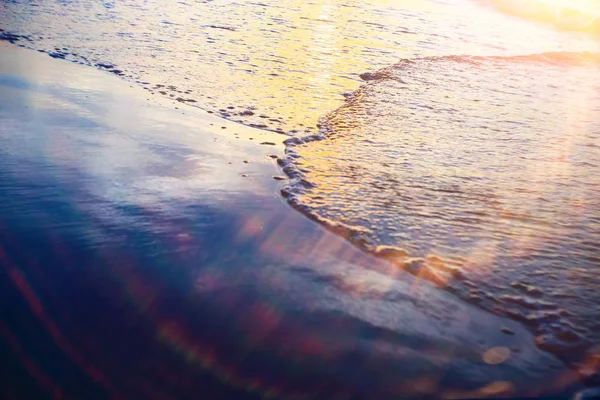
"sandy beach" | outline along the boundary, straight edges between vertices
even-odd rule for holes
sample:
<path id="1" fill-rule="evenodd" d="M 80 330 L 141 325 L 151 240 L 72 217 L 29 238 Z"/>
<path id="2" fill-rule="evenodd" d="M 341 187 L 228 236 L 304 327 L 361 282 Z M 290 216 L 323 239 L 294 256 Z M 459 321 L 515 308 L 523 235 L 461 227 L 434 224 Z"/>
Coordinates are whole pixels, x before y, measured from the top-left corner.
<path id="1" fill-rule="evenodd" d="M 0 43 L 0 290 L 2 297 L 0 336 L 2 344 L 1 398 L 128 398 L 215 398 L 383 399 L 388 398 L 462 398 L 536 396 L 567 396 L 582 388 L 576 376 L 553 356 L 536 348 L 534 338 L 520 323 L 489 314 L 422 280 L 364 253 L 292 209 L 279 195 L 283 174 L 276 161 L 284 154 L 283 136 L 233 123 L 129 85 L 112 74 Z"/>

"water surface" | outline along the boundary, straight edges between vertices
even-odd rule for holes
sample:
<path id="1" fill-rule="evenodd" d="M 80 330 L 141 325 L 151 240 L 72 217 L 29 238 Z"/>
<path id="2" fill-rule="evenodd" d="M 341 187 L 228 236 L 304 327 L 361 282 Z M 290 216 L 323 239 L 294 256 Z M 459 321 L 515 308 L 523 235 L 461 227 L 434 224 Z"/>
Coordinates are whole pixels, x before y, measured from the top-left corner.
<path id="1" fill-rule="evenodd" d="M 66 1 L 42 0 L 35 3 L 19 0 L 0 3 L 0 28 L 13 33 L 27 35 L 33 42 L 21 41 L 29 46 L 87 64 L 100 65 L 144 86 L 156 94 L 194 101 L 187 103 L 213 111 L 224 117 L 265 128 L 293 133 L 315 128 L 319 117 L 343 104 L 342 95 L 359 87 L 361 73 L 388 66 L 403 58 L 446 55 L 513 55 L 557 51 L 597 51 L 597 44 L 590 36 L 580 32 L 558 32 L 549 24 L 539 24 L 499 13 L 491 6 L 468 1 L 386 0 L 360 1 L 356 0 L 300 1 L 293 0 L 252 2 L 231 0 L 174 2 L 150 1 Z"/>
<path id="2" fill-rule="evenodd" d="M 387 256 L 395 247 L 400 267 L 440 283 L 464 298 L 513 317 L 536 329 L 541 346 L 572 356 L 576 349 L 598 340 L 600 240 L 600 66 L 597 55 L 550 53 L 523 57 L 446 57 L 406 60 L 374 74 L 373 81 L 353 93 L 343 107 L 327 115 L 322 121 L 325 139 L 292 146 L 288 168 L 294 178 L 284 192 L 294 206 L 349 237 L 362 248 Z"/>

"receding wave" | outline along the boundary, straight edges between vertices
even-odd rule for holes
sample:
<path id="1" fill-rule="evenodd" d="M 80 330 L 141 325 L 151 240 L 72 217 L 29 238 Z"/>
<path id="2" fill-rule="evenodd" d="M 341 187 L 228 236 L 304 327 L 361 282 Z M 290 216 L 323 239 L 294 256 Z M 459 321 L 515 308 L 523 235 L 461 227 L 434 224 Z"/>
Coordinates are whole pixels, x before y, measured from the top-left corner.
<path id="1" fill-rule="evenodd" d="M 600 339 L 599 279 L 600 263 L 597 254 L 600 243 L 600 153 L 600 55 L 591 53 L 548 53 L 509 57 L 450 56 L 404 60 L 392 66 L 360 75 L 367 83 L 348 96 L 343 106 L 321 118 L 319 134 L 288 140 L 287 158 L 279 162 L 291 179 L 281 192 L 292 206 L 358 246 L 473 303 L 523 322 L 536 333 L 539 345 L 570 361 L 579 361 L 586 349 Z"/>
<path id="2" fill-rule="evenodd" d="M 151 96 L 162 96 L 189 106 L 200 107 L 222 117 L 254 127 L 292 134 L 308 134 L 316 131 L 316 123 L 323 112 L 341 106 L 342 94 L 356 89 L 359 80 L 357 74 L 370 67 L 390 65 L 400 58 L 454 54 L 524 54 L 547 51 L 597 51 L 597 41 L 587 37 L 577 38 L 524 21 L 518 21 L 467 0 L 443 1 L 380 1 L 334 0 L 330 2 L 299 2 L 295 0 L 273 0 L 257 2 L 235 2 L 203 1 L 197 2 L 123 1 L 115 8 L 111 2 L 38 0 L 34 3 L 23 1 L 0 1 L 0 40 L 5 40 L 46 53 L 52 57 L 97 67 L 145 88 Z"/>
<path id="3" fill-rule="evenodd" d="M 497 10 L 507 14 L 551 24 L 557 28 L 563 30 L 585 32 L 593 34 L 600 34 L 600 6 L 591 0 L 577 0 L 568 2 L 556 0 L 478 0 L 476 1 L 493 7 Z"/>

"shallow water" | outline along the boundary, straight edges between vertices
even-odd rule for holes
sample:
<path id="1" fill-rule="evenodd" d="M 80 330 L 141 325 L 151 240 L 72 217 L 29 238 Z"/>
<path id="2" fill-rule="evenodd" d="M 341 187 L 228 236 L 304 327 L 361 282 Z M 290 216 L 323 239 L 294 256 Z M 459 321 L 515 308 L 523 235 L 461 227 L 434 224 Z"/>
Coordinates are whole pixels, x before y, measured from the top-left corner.
<path id="1" fill-rule="evenodd" d="M 599 173 L 599 68 L 595 9 L 554 7 L 548 20 L 546 2 L 528 1 L 529 8 L 514 7 L 514 1 L 340 1 L 310 2 L 282 1 L 246 2 L 220 1 L 168 3 L 153 1 L 96 2 L 43 0 L 38 2 L 13 1 L 0 3 L 0 29 L 26 36 L 19 43 L 66 59 L 94 65 L 141 84 L 156 96 L 167 96 L 246 124 L 293 134 L 315 133 L 320 119 L 320 140 L 290 146 L 285 168 L 293 178 L 284 193 L 293 205 L 365 249 L 395 258 L 400 267 L 431 280 L 470 301 L 525 322 L 539 335 L 541 346 L 569 358 L 598 340 L 598 253 L 600 233 Z M 429 255 L 429 260 L 405 260 Z"/>
<path id="2" fill-rule="evenodd" d="M 600 246 L 600 68 L 598 56 L 560 53 L 526 57 L 441 57 L 402 62 L 376 73 L 373 81 L 352 94 L 344 106 L 322 119 L 326 139 L 294 146 L 289 171 L 295 177 L 284 191 L 293 205 L 329 225 L 344 229 L 353 242 L 375 253 L 390 254 L 389 245 L 405 251 L 407 257 L 431 258 L 422 265 L 404 265 L 403 256 L 397 260 L 414 273 L 436 280 L 467 299 L 519 319 L 536 330 L 544 347 L 561 349 L 568 355 L 588 341 L 598 341 Z"/>

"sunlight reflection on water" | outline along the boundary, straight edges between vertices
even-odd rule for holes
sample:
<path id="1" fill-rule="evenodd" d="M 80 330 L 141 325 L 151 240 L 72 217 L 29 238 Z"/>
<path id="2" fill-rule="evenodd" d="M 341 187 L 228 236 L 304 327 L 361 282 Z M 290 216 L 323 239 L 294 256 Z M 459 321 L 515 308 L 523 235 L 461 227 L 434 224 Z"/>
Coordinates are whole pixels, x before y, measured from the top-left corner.
<path id="1" fill-rule="evenodd" d="M 475 6 L 467 1 L 437 2 L 422 0 L 376 0 L 368 2 L 356 0 L 338 0 L 299 2 L 294 0 L 255 2 L 217 1 L 195 3 L 150 1 L 142 3 L 130 0 L 112 4 L 108 9 L 96 1 L 39 1 L 35 7 L 25 2 L 0 2 L 3 29 L 30 36 L 35 48 L 63 54 L 68 58 L 86 63 L 115 65 L 128 79 L 140 82 L 154 93 L 190 100 L 227 118 L 275 130 L 294 131 L 314 130 L 319 117 L 341 105 L 344 93 L 356 89 L 360 83 L 359 74 L 393 64 L 401 58 L 455 54 L 486 55 L 504 55 L 537 53 L 547 51 L 577 51 L 598 49 L 590 38 L 576 34 L 566 35 L 527 21 L 501 15 L 488 8 Z"/>

